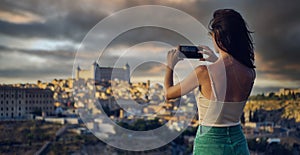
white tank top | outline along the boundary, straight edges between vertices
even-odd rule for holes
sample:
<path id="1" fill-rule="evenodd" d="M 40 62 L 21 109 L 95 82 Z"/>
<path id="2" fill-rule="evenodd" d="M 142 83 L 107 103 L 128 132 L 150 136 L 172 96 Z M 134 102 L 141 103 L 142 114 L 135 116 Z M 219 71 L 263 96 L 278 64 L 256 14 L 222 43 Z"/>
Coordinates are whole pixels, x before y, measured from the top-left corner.
<path id="1" fill-rule="evenodd" d="M 199 120 L 201 125 L 210 126 L 221 126 L 219 127 L 226 126 L 232 126 L 240 124 L 240 118 L 243 112 L 243 109 L 247 101 L 237 102 L 229 102 L 213 101 L 206 98 L 200 93 L 198 94 L 200 94 L 197 98 L 199 116 Z"/>
<path id="2" fill-rule="evenodd" d="M 199 119 L 200 125 L 210 126 L 223 127 L 228 126 L 232 126 L 240 124 L 240 119 L 243 112 L 243 110 L 247 101 L 235 102 L 228 102 L 218 101 L 218 100 L 213 80 L 210 75 L 211 86 L 212 90 L 215 100 L 210 100 L 203 96 L 200 91 L 198 91 L 199 93 L 196 97 L 198 107 Z M 253 81 L 255 77 L 255 76 L 253 72 Z"/>

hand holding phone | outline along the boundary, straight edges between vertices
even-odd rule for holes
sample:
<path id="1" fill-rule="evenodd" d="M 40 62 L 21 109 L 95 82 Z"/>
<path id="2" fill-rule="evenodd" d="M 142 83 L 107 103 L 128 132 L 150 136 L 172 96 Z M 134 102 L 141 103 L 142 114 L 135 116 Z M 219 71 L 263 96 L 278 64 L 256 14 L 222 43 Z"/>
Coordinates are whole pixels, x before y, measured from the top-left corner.
<path id="1" fill-rule="evenodd" d="M 208 56 L 204 59 L 205 58 L 200 58 L 203 59 L 199 61 L 205 61 L 212 62 L 212 63 L 218 60 L 218 57 L 213 50 L 212 50 L 207 46 L 205 46 L 203 45 L 198 47 L 202 48 L 201 52 L 200 50 L 199 53 L 207 55 Z"/>
<path id="2" fill-rule="evenodd" d="M 179 44 L 178 49 L 180 53 L 179 54 L 179 58 L 197 59 L 203 58 L 203 55 L 197 51 L 201 51 L 204 49 L 201 47 L 194 46 L 184 45 L 180 45 Z"/>

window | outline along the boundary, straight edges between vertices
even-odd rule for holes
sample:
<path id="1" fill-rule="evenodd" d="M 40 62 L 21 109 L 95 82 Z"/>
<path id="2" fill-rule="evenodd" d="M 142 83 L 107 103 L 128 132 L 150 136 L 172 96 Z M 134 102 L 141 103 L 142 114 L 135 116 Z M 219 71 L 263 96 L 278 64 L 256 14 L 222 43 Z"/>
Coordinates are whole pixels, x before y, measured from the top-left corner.
<path id="1" fill-rule="evenodd" d="M 21 100 L 19 100 L 19 104 L 21 104 Z"/>
<path id="2" fill-rule="evenodd" d="M 3 107 L 1 107 L 1 111 L 3 111 Z"/>
<path id="3" fill-rule="evenodd" d="M 21 107 L 19 107 L 19 110 L 21 110 Z"/>

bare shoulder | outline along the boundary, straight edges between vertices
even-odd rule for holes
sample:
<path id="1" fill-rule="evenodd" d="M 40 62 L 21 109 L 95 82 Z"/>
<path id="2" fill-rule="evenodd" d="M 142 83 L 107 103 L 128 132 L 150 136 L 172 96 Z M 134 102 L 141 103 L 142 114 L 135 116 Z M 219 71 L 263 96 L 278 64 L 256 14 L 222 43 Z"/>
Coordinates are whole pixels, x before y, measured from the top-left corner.
<path id="1" fill-rule="evenodd" d="M 199 65 L 201 66 L 197 66 L 195 69 L 195 72 L 197 76 L 198 80 L 198 83 L 201 85 L 206 84 L 209 76 L 208 75 L 208 71 L 207 66 L 203 65 Z"/>

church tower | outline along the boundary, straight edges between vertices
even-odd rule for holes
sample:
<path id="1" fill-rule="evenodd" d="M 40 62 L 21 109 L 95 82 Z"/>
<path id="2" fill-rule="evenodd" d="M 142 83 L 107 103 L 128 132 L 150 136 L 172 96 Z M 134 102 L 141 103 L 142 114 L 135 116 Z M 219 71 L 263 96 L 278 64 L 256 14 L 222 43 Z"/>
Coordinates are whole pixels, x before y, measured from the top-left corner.
<path id="1" fill-rule="evenodd" d="M 96 79 L 96 74 L 98 66 L 97 62 L 95 60 L 93 64 L 92 64 L 90 72 L 91 76 L 90 78 L 92 79 Z"/>
<path id="2" fill-rule="evenodd" d="M 125 78 L 128 82 L 129 84 L 130 82 L 130 67 L 128 63 L 128 61 L 124 67 L 125 71 L 126 75 L 125 73 Z"/>
<path id="3" fill-rule="evenodd" d="M 75 77 L 76 75 L 75 79 L 78 80 L 79 80 L 80 76 L 80 72 L 81 70 L 79 66 L 80 65 L 78 65 L 75 71 Z"/>

